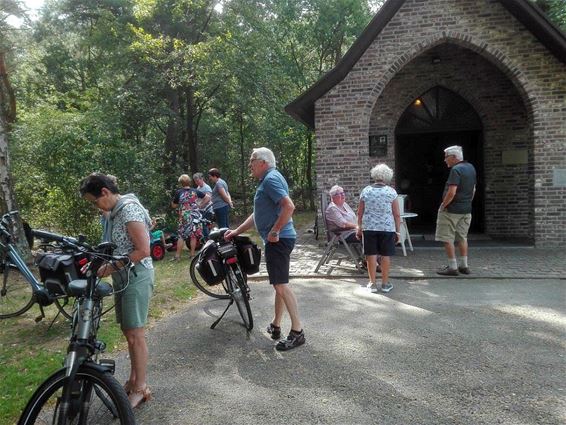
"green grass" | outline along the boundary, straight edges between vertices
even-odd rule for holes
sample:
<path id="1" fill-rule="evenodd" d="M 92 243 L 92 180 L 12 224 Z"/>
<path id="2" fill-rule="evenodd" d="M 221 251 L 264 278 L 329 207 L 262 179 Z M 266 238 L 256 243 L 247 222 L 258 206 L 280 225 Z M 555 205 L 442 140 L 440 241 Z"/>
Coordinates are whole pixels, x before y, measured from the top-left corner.
<path id="1" fill-rule="evenodd" d="M 36 304 L 30 311 L 19 317 L 0 321 L 0 425 L 8 425 L 15 424 L 22 410 L 36 388 L 52 373 L 62 366 L 66 351 L 70 329 L 69 322 L 60 316 L 49 329 L 49 325 L 57 313 L 55 306 L 45 308 L 46 318 L 36 324 L 34 320 L 39 314 L 39 309 Z M 197 295 L 195 287 L 189 283 L 189 261 L 185 251 L 183 259 L 179 262 L 168 262 L 173 253 L 168 254 L 163 261 L 153 263 L 156 269 L 156 279 L 154 295 L 151 301 L 149 327 L 151 328 L 155 322 L 185 307 Z M 103 318 L 98 336 L 107 346 L 106 353 L 112 353 L 126 348 L 125 341 L 114 319 L 114 311 L 111 311 Z M 294 215 L 295 225 L 300 232 L 314 224 L 314 212 L 301 212 Z M 248 233 L 256 243 L 262 245 L 257 231 L 253 230 Z M 111 299 L 105 305 L 111 305 Z"/>

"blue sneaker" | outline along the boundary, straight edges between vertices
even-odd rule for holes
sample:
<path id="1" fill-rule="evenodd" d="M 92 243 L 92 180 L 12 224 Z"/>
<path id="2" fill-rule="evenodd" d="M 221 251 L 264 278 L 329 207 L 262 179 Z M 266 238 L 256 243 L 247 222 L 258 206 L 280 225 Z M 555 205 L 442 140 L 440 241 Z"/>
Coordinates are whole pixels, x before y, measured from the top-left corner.
<path id="1" fill-rule="evenodd" d="M 382 285 L 380 289 L 381 292 L 386 293 L 390 292 L 393 288 L 392 284 L 390 283 L 382 284 Z"/>

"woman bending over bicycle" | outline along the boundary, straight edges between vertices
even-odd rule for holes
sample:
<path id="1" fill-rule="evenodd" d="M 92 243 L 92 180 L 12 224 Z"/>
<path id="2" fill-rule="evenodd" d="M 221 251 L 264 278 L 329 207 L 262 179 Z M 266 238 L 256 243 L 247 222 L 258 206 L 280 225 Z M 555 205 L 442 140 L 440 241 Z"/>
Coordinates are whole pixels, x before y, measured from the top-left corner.
<path id="1" fill-rule="evenodd" d="M 124 386 L 133 408 L 150 399 L 151 393 L 146 381 L 148 354 L 144 327 L 148 317 L 149 301 L 154 287 L 154 271 L 150 254 L 150 245 L 149 230 L 152 223 L 147 211 L 133 194 L 120 195 L 115 179 L 101 173 L 94 173 L 82 180 L 80 187 L 81 196 L 101 210 L 109 213 L 104 228 L 104 240 L 116 244 L 115 254 L 128 256 L 135 266 L 130 272 L 129 283 L 124 286 L 128 279 L 123 274 L 128 272 L 124 270 L 120 271 L 122 264 L 116 263 L 107 263 L 98 270 L 99 277 L 112 276 L 115 292 L 115 305 L 116 317 L 127 340 L 131 364 L 130 377 Z"/>

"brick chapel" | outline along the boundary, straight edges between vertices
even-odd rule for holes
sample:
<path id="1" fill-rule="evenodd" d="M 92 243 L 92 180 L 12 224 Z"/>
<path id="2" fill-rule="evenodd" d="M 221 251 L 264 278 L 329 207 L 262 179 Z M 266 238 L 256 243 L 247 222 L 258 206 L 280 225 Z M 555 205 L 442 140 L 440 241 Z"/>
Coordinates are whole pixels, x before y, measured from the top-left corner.
<path id="1" fill-rule="evenodd" d="M 337 183 L 345 188 L 350 205 L 356 205 L 360 190 L 370 182 L 369 170 L 377 163 L 386 162 L 395 172 L 393 186 L 401 193 L 406 194 L 409 208 L 419 215 L 410 224 L 432 233 L 448 170 L 443 161 L 443 148 L 456 144 L 463 146 L 465 159 L 474 164 L 478 173 L 477 193 L 474 202 L 472 231 L 500 239 L 523 239 L 537 246 L 566 246 L 566 34 L 548 20 L 542 11 L 527 0 L 388 0 L 335 68 L 326 74 L 309 89 L 285 108 L 288 113 L 315 131 L 317 187 L 319 194 Z"/>

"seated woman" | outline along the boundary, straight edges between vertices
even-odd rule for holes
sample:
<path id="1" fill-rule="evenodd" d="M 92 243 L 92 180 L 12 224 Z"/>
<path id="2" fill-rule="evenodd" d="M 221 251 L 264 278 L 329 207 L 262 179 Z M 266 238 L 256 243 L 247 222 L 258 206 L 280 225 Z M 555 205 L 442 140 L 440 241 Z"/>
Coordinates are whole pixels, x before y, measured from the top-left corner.
<path id="1" fill-rule="evenodd" d="M 335 184 L 329 191 L 331 201 L 327 207 L 325 212 L 328 229 L 330 232 L 344 236 L 347 242 L 359 242 L 360 240 L 356 237 L 357 223 L 357 216 L 350 206 L 345 201 L 345 193 L 343 188 Z"/>

